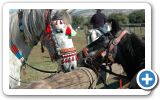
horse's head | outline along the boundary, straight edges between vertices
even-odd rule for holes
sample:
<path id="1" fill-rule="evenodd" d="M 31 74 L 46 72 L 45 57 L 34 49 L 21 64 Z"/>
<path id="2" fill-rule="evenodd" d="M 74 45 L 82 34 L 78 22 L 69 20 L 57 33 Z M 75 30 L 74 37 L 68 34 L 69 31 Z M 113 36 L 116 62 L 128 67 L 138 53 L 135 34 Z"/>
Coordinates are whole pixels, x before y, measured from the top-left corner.
<path id="1" fill-rule="evenodd" d="M 90 57 L 94 58 L 97 62 L 102 63 L 103 61 L 107 61 L 107 63 L 110 59 L 112 61 L 116 60 L 114 59 L 117 53 L 116 54 L 117 50 L 116 52 L 117 47 L 116 45 L 120 42 L 119 40 L 123 37 L 125 32 L 123 32 L 118 21 L 114 19 L 112 19 L 110 18 L 105 25 L 106 28 L 107 26 L 108 31 L 109 32 L 105 33 L 101 36 L 95 41 L 94 41 L 83 49 L 83 53 L 86 57 Z M 117 33 L 120 33 L 118 37 L 116 37 Z M 122 36 L 121 34 L 122 32 Z"/>
<path id="2" fill-rule="evenodd" d="M 139 39 L 139 37 L 135 34 L 122 29 L 119 24 L 118 21 L 112 19 L 111 21 L 110 19 L 112 29 L 111 30 L 112 35 L 113 37 L 109 39 L 110 35 L 108 37 L 107 34 L 103 35 L 93 42 L 84 48 L 82 52 L 83 52 L 84 58 L 87 58 L 84 60 L 86 64 L 91 65 L 90 63 L 91 61 L 92 65 L 94 64 L 98 66 L 103 63 L 114 62 L 121 64 L 129 79 L 132 79 L 135 74 L 140 70 L 144 68 L 145 52 L 145 46 L 143 41 Z M 113 38 L 114 36 L 116 38 Z"/>
<path id="3" fill-rule="evenodd" d="M 109 35 L 109 33 L 107 34 L 101 35 L 98 39 L 88 45 L 82 50 L 83 56 L 84 59 L 85 57 L 85 63 L 88 63 L 89 64 L 91 61 L 92 59 L 92 62 L 98 64 L 98 65 L 102 63 L 103 63 L 104 60 L 106 60 L 105 56 L 109 54 L 106 54 L 107 49 L 108 49 L 111 42 L 112 36 Z M 89 63 L 87 62 L 89 61 Z"/>
<path id="4" fill-rule="evenodd" d="M 72 29 L 70 15 L 65 11 L 63 11 L 59 12 L 59 11 L 54 14 L 56 15 L 52 17 L 52 21 L 51 25 L 52 29 L 52 38 L 54 39 L 55 47 L 56 45 L 56 50 L 61 61 L 61 65 L 64 71 L 67 72 L 73 70 L 77 67 L 77 62 L 76 49 L 74 47 L 72 39 L 73 38 L 71 37 L 76 35 L 76 32 Z"/>

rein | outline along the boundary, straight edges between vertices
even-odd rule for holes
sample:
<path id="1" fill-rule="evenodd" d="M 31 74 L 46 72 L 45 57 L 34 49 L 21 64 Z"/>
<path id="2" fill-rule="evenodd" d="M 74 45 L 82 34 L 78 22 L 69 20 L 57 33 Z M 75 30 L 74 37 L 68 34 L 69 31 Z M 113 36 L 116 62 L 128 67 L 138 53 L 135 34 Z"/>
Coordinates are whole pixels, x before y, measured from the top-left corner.
<path id="1" fill-rule="evenodd" d="M 104 85 L 107 86 L 103 78 L 99 72 L 100 71 L 96 69 L 98 68 L 94 68 L 96 67 L 92 65 L 96 65 L 96 63 L 97 57 L 101 56 L 102 53 L 105 53 L 105 56 L 103 57 L 107 57 L 106 62 L 106 63 L 111 69 L 111 66 L 114 61 L 114 60 L 111 53 L 110 53 L 115 47 L 116 46 L 118 45 L 121 40 L 125 35 L 127 32 L 126 30 L 123 30 L 117 38 L 113 38 L 109 40 L 109 42 L 106 47 L 106 49 L 102 49 L 97 52 L 96 53 L 93 57 L 89 57 L 85 59 L 85 64 L 87 64 L 87 65 L 92 67 L 92 68 L 97 74 L 101 79 Z M 117 74 L 111 71 L 104 68 L 99 67 L 103 70 L 104 70 L 109 73 L 119 77 L 126 78 L 127 78 L 126 76 Z M 82 49 L 85 50 L 82 52 L 86 53 L 88 50 L 87 48 Z M 122 81 L 120 78 L 120 82 L 122 85 Z M 89 60 L 89 63 L 87 63 L 87 60 Z M 87 54 L 83 54 L 85 55 Z M 120 86 L 121 88 L 121 85 Z"/>
<path id="2" fill-rule="evenodd" d="M 51 73 L 57 73 L 57 71 L 49 71 L 36 68 L 32 66 L 27 63 L 26 62 L 25 60 L 19 51 L 16 45 L 12 43 L 14 42 L 11 41 L 11 50 L 15 55 L 21 62 L 23 65 L 23 66 L 26 65 L 35 70 L 40 71 L 38 72 Z"/>
<path id="3" fill-rule="evenodd" d="M 107 48 L 106 51 L 103 52 L 106 52 L 106 56 L 108 59 L 107 58 L 107 62 L 108 64 L 108 60 L 112 62 L 113 64 L 114 60 L 111 53 L 110 53 L 115 47 L 116 46 L 118 45 L 121 40 L 125 35 L 127 32 L 126 30 L 122 30 L 117 38 L 113 38 L 110 40 L 109 41 L 108 45 L 105 47 Z M 98 53 L 93 57 L 95 58 L 100 55 L 103 51 L 104 50 L 102 50 L 98 51 Z"/>

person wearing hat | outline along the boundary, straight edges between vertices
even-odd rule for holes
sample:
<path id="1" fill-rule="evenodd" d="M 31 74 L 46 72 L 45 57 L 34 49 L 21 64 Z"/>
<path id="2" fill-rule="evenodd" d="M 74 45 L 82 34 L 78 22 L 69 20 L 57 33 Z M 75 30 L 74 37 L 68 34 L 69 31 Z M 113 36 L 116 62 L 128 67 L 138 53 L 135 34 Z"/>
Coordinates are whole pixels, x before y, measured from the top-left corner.
<path id="1" fill-rule="evenodd" d="M 107 19 L 105 15 L 101 12 L 101 9 L 97 9 L 97 10 L 96 14 L 93 15 L 90 21 L 90 22 L 93 26 L 94 29 L 98 29 L 99 30 L 104 34 L 108 32 L 108 31 L 107 27 L 104 26 L 107 21 Z"/>

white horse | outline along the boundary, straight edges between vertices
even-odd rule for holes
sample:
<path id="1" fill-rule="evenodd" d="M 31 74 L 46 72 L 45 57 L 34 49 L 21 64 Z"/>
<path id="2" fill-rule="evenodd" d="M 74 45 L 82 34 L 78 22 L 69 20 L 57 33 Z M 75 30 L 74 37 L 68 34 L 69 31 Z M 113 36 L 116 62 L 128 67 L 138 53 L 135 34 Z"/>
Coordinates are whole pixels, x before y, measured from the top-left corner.
<path id="1" fill-rule="evenodd" d="M 57 47 L 57 51 L 60 57 L 60 63 L 59 63 L 61 67 L 59 67 L 63 69 L 62 70 L 66 72 L 71 71 L 77 68 L 77 57 L 76 48 L 74 48 L 73 41 L 72 42 L 72 37 L 76 35 L 76 33 L 73 29 L 71 25 L 72 21 L 71 17 L 67 11 L 63 10 L 64 11 L 57 11 L 54 15 L 53 17 L 52 15 L 52 22 L 51 27 L 52 25 L 52 31 L 54 40 Z"/>
<path id="2" fill-rule="evenodd" d="M 48 32 L 48 29 L 50 29 L 50 24 L 49 20 L 50 18 L 49 10 L 42 10 L 38 9 L 36 10 L 22 10 L 24 11 L 20 14 L 19 14 L 16 12 L 10 14 L 10 51 L 10 67 L 9 80 L 9 84 L 10 88 L 14 88 L 18 86 L 20 86 L 20 80 L 21 82 L 20 74 L 21 68 L 23 64 L 23 61 L 27 59 L 33 47 L 40 41 L 48 50 L 52 61 L 55 60 L 57 60 L 57 51 L 55 41 L 57 40 L 54 40 L 56 35 L 52 35 L 54 34 L 51 29 L 51 32 Z M 65 66 L 62 67 L 67 67 L 66 69 L 68 68 L 69 64 Z M 68 42 L 67 40 L 64 42 Z M 58 39 L 58 38 L 59 37 L 55 38 Z M 65 47 L 67 47 L 66 45 Z M 15 50 L 16 49 L 18 50 Z"/>
<path id="3" fill-rule="evenodd" d="M 101 30 L 95 29 L 89 29 L 86 34 L 87 44 L 89 44 L 94 41 L 98 39 L 102 34 L 105 34 L 100 31 Z M 106 27 L 107 31 L 110 31 L 111 29 L 110 24 L 107 23 L 103 26 Z"/>

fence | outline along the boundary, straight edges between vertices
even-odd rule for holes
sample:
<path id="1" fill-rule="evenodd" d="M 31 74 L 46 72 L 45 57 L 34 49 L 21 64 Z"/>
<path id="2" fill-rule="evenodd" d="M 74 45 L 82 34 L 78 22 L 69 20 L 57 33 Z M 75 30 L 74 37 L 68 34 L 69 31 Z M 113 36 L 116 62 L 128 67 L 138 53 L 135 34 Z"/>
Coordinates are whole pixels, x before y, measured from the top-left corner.
<path id="1" fill-rule="evenodd" d="M 131 32 L 135 33 L 141 37 L 144 37 L 145 35 L 145 23 L 137 23 L 135 24 L 122 24 L 121 26 L 126 29 L 130 31 Z"/>

